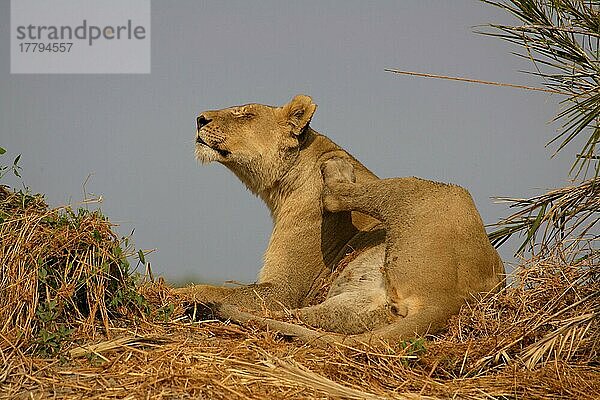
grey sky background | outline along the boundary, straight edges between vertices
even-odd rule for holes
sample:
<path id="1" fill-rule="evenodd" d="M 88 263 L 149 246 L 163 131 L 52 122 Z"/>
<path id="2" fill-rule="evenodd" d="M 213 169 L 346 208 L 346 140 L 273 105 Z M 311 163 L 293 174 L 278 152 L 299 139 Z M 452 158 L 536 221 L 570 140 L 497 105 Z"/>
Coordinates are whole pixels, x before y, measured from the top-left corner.
<path id="1" fill-rule="evenodd" d="M 412 175 L 459 184 L 471 191 L 486 224 L 508 214 L 505 205 L 492 204 L 492 195 L 530 196 L 540 189 L 564 185 L 574 150 L 550 160 L 553 150 L 542 147 L 555 133 L 555 127 L 547 124 L 557 110 L 558 97 L 535 92 L 396 75 L 384 72 L 386 67 L 540 86 L 536 79 L 517 71 L 531 69 L 528 62 L 509 55 L 516 48 L 499 40 L 472 33 L 475 25 L 512 21 L 509 15 L 476 1 L 457 0 L 369 1 L 152 1 L 152 72 L 148 75 L 10 75 L 9 51 L 10 1 L 2 0 L 0 6 L 0 144 L 13 156 L 22 153 L 23 179 L 32 191 L 45 193 L 51 206 L 82 201 L 82 184 L 91 173 L 86 192 L 104 196 L 101 208 L 125 235 L 135 228 L 134 241 L 138 248 L 157 250 L 147 257 L 156 273 L 174 281 L 188 278 L 216 282 L 227 280 L 254 282 L 270 235 L 271 223 L 267 208 L 221 165 L 200 166 L 193 157 L 195 118 L 199 111 L 252 102 L 281 105 L 298 93 L 310 94 L 318 107 L 311 126 L 343 146 L 381 177 Z M 503 258 L 510 261 L 515 242 L 501 248 Z M 10 177 L 7 183 L 20 184 Z"/>

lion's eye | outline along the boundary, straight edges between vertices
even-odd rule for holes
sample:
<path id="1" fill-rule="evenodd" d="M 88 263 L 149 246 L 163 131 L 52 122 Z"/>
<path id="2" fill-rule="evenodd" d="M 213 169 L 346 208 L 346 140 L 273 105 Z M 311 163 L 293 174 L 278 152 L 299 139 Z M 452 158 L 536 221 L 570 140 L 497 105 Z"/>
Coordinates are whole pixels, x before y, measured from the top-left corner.
<path id="1" fill-rule="evenodd" d="M 255 114 L 250 107 L 240 107 L 232 110 L 232 113 L 233 117 L 240 119 L 249 119 L 254 118 Z"/>
<path id="2" fill-rule="evenodd" d="M 236 118 L 245 119 L 250 119 L 256 116 L 255 115 L 255 114 L 251 112 L 240 112 L 235 115 Z"/>

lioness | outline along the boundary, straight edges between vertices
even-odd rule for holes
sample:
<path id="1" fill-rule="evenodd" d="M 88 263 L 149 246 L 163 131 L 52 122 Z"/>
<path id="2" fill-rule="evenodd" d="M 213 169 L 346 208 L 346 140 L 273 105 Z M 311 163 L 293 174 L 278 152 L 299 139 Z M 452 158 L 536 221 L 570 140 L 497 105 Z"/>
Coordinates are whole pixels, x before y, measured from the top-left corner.
<path id="1" fill-rule="evenodd" d="M 319 345 L 345 341 L 366 342 L 373 338 L 395 341 L 440 330 L 451 316 L 474 294 L 493 290 L 503 280 L 503 264 L 488 239 L 481 219 L 469 193 L 461 187 L 414 178 L 380 179 L 344 150 L 308 125 L 317 107 L 309 96 L 299 95 L 282 107 L 253 104 L 203 112 L 197 117 L 196 156 L 202 163 L 217 161 L 231 170 L 249 189 L 263 200 L 271 211 L 274 227 L 257 284 L 240 287 L 219 287 L 200 285 L 176 290 L 184 299 L 213 306 L 222 317 L 242 322 L 253 319 L 281 332 Z M 260 310 L 264 307 L 273 310 L 288 309 L 305 324 L 329 332 L 322 332 L 274 319 L 263 318 L 241 310 Z M 337 271 L 323 300 L 318 301 L 319 291 L 341 263 L 344 270 Z"/>

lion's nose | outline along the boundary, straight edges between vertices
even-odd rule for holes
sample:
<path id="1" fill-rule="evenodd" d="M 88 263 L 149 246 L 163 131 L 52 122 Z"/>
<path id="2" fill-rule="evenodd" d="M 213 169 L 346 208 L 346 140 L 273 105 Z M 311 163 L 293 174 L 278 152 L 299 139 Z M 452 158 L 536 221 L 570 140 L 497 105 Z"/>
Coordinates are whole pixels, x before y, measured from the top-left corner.
<path id="1" fill-rule="evenodd" d="M 207 118 L 205 115 L 201 114 L 201 115 L 197 117 L 197 130 L 199 130 L 204 126 L 211 122 L 211 119 Z"/>

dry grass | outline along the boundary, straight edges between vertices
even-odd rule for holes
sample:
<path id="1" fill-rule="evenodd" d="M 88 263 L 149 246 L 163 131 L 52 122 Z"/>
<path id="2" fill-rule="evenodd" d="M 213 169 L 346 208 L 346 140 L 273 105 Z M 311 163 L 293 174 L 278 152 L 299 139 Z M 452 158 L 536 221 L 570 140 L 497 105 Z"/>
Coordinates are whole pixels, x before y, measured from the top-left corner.
<path id="1" fill-rule="evenodd" d="M 186 317 L 183 307 L 172 303 L 169 288 L 162 280 L 135 285 L 120 249 L 127 244 L 113 235 L 111 224 L 97 212 L 76 214 L 64 209 L 48 210 L 42 199 L 0 189 L 0 262 L 0 398 L 14 399 L 63 398 L 125 398 L 130 399 L 207 398 L 226 399 L 303 398 L 394 399 L 429 398 L 600 398 L 600 300 L 600 255 L 592 251 L 577 253 L 556 248 L 542 257 L 528 260 L 515 271 L 514 284 L 494 296 L 475 301 L 452 320 L 445 335 L 398 343 L 382 349 L 337 346 L 327 350 L 316 349 L 251 325 L 243 327 L 217 321 L 193 322 Z"/>

